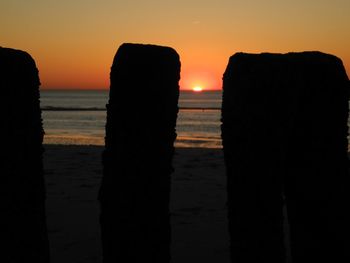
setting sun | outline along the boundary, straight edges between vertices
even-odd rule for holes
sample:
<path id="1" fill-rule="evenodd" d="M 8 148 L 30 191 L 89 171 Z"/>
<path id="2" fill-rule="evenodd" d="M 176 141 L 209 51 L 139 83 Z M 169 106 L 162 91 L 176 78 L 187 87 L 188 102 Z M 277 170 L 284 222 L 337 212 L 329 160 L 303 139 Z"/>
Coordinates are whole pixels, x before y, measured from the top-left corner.
<path id="1" fill-rule="evenodd" d="M 195 86 L 192 90 L 195 92 L 199 92 L 203 91 L 203 88 L 199 86 Z"/>

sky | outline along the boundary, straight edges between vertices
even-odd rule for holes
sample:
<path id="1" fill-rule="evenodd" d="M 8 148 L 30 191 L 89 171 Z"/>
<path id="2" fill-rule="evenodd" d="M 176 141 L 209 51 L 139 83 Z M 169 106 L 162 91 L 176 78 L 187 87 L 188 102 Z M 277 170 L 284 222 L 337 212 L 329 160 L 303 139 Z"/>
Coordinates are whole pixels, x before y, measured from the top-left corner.
<path id="1" fill-rule="evenodd" d="M 180 89 L 193 89 L 196 85 L 206 90 L 222 88 L 222 77 L 230 56 L 237 52 L 259 53 L 264 52 L 283 53 L 316 50 L 335 55 L 342 59 L 349 77 L 350 70 L 350 0 L 146 0 L 142 1 L 128 0 L 0 0 L 0 46 L 24 50 L 31 54 L 37 64 L 43 89 L 108 89 L 110 68 L 117 49 L 123 43 L 139 43 L 169 46 L 173 48 L 180 54 L 181 66 Z"/>

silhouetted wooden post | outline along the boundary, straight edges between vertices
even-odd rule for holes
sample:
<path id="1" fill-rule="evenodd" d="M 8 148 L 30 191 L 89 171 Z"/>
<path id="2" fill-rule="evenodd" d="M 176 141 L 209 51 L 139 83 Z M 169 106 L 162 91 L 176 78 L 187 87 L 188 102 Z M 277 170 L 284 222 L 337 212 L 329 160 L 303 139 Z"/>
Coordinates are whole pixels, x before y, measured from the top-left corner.
<path id="1" fill-rule="evenodd" d="M 229 228 L 231 240 L 231 258 L 234 263 L 249 262 L 285 262 L 285 251 L 283 239 L 283 217 L 282 213 L 283 195 L 285 195 L 291 234 L 292 254 L 294 262 L 318 262 L 324 260 L 328 262 L 347 262 L 345 237 L 348 232 L 346 204 L 349 200 L 346 188 L 349 187 L 347 172 L 347 138 L 348 94 L 348 80 L 340 60 L 335 57 L 317 52 L 303 52 L 305 53 L 273 54 L 261 54 L 257 55 L 238 53 L 231 57 L 223 78 L 222 135 L 227 173 Z"/>
<path id="2" fill-rule="evenodd" d="M 40 83 L 36 66 L 30 55 L 22 51 L 0 47 L 0 72 L 1 94 L 0 113 L 2 117 L 0 122 L 2 143 L 0 160 L 1 164 L 1 199 L 2 204 L 1 225 L 2 229 L 0 236 L 2 247 L 1 259 L 5 262 L 49 262 L 49 249 L 46 225 L 45 206 L 45 189 L 42 159 L 43 149 L 42 144 L 43 132 L 39 96 L 39 87 Z"/>
<path id="3" fill-rule="evenodd" d="M 230 241 L 232 262 L 239 263 L 244 262 L 261 263 L 259 262 L 281 263 L 284 259 L 284 251 L 282 229 L 282 202 L 280 175 L 283 149 L 280 143 L 284 141 L 283 124 L 278 123 L 286 118 L 282 106 L 286 97 L 281 93 L 285 91 L 279 87 L 283 72 L 283 64 L 281 56 L 261 55 L 261 56 L 239 53 L 231 57 L 224 75 L 223 84 L 222 127 L 222 136 L 225 161 L 227 172 L 228 206 Z M 272 77 L 271 72 L 275 72 Z"/>
<path id="4" fill-rule="evenodd" d="M 171 48 L 151 45 L 129 44 L 123 44 L 118 50 L 113 62 L 110 78 L 111 82 L 109 103 L 107 107 L 107 118 L 105 144 L 105 150 L 103 156 L 103 178 L 99 196 L 101 207 L 100 223 L 101 222 L 104 262 L 170 262 L 170 232 L 169 211 L 170 175 L 173 171 L 172 164 L 176 134 L 175 129 L 178 110 L 177 106 L 179 93 L 180 63 L 178 54 Z"/>
<path id="5" fill-rule="evenodd" d="M 348 158 L 347 154 L 348 144 L 347 137 L 348 131 L 349 91 L 348 78 L 341 60 L 333 56 L 317 52 L 305 52 L 305 53 L 285 55 L 289 65 L 293 63 L 293 69 L 288 68 L 288 75 L 293 84 L 289 89 L 298 90 L 298 97 L 293 118 L 293 124 L 289 130 L 288 151 L 286 155 L 285 188 L 286 201 L 290 225 L 292 257 L 294 262 L 350 262 L 349 219 L 349 189 Z"/>

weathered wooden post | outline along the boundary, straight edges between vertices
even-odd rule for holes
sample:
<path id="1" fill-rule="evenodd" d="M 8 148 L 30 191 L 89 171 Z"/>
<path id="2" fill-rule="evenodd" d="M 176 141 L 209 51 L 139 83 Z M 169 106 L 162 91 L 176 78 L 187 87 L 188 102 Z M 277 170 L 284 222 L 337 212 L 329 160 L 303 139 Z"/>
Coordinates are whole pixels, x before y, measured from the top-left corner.
<path id="1" fill-rule="evenodd" d="M 6 262 L 49 262 L 49 249 L 46 225 L 45 206 L 45 189 L 42 158 L 43 150 L 42 142 L 43 138 L 43 132 L 39 96 L 39 87 L 40 83 L 37 69 L 34 61 L 28 53 L 22 51 L 0 47 L 0 72 L 1 94 L 0 113 L 2 117 L 0 123 L 1 127 L 0 131 L 2 140 L 2 146 L 0 159 L 1 165 L 1 197 L 2 209 L 1 222 L 2 229 L 0 237 L 3 248 L 1 258 Z"/>
<path id="2" fill-rule="evenodd" d="M 223 146 L 227 173 L 228 207 L 231 254 L 232 262 L 266 262 L 261 259 L 266 258 L 270 263 L 283 262 L 284 254 L 282 228 L 282 213 L 281 178 L 282 146 L 279 141 L 284 141 L 283 124 L 285 117 L 281 107 L 284 102 L 284 90 L 279 87 L 283 72 L 283 58 L 279 55 L 265 54 L 261 56 L 239 53 L 231 57 L 224 75 L 223 83 L 222 132 Z"/>
<path id="3" fill-rule="evenodd" d="M 286 156 L 284 187 L 290 225 L 292 258 L 294 262 L 350 262 L 350 256 L 348 252 L 350 248 L 349 237 L 349 223 L 350 219 L 348 209 L 350 198 L 347 148 L 349 97 L 349 81 L 341 60 L 334 56 L 317 52 L 306 52 L 297 54 L 287 54 L 286 59 L 293 65 L 293 69 L 288 68 L 288 78 L 294 82 L 289 89 L 297 89 L 298 93 L 291 127 L 288 132 L 289 137 Z"/>
<path id="4" fill-rule="evenodd" d="M 129 44 L 123 44 L 118 50 L 113 62 L 110 77 L 111 82 L 109 102 L 107 106 L 107 118 L 105 144 L 105 150 L 103 154 L 103 178 L 99 196 L 101 207 L 100 223 L 101 222 L 104 262 L 170 262 L 170 230 L 169 211 L 170 177 L 173 170 L 172 161 L 176 136 L 175 128 L 178 110 L 180 63 L 178 54 L 171 48 L 151 45 Z"/>
<path id="5" fill-rule="evenodd" d="M 222 137 L 227 171 L 228 193 L 229 227 L 231 239 L 231 254 L 232 262 L 285 262 L 285 249 L 283 239 L 283 219 L 282 208 L 284 196 L 287 207 L 290 226 L 292 255 L 295 262 L 317 262 L 325 259 L 329 262 L 343 262 L 346 257 L 345 234 L 348 228 L 346 222 L 346 204 L 349 200 L 346 190 L 348 186 L 347 157 L 348 79 L 341 61 L 336 57 L 318 52 L 302 52 L 304 53 L 273 54 L 248 54 L 238 53 L 231 57 L 223 78 Z"/>

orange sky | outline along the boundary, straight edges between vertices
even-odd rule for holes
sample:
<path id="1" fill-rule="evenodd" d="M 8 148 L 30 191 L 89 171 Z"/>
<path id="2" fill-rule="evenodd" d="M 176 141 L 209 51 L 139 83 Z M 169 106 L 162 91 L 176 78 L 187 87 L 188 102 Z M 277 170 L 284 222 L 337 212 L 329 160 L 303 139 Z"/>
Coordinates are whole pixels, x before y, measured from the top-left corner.
<path id="1" fill-rule="evenodd" d="M 1 0 L 0 5 L 0 45 L 24 50 L 30 53 L 37 63 L 43 88 L 71 88 L 96 89 L 109 87 L 109 71 L 116 50 L 124 42 L 156 44 L 170 46 L 177 50 L 181 58 L 182 68 L 180 85 L 182 89 L 190 89 L 199 85 L 206 89 L 220 89 L 222 76 L 230 56 L 237 52 L 281 52 L 315 50 L 333 54 L 342 59 L 349 75 L 350 69 L 350 0 L 344 0 L 215 0 L 149 0 L 145 1 L 89 0 Z"/>

